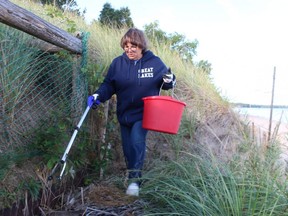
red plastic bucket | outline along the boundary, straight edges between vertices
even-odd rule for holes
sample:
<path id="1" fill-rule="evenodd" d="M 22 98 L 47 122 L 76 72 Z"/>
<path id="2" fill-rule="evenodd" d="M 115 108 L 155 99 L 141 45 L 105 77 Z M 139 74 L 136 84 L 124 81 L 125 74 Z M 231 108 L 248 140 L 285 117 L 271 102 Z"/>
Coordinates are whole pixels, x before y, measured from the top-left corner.
<path id="1" fill-rule="evenodd" d="M 144 106 L 143 121 L 142 126 L 146 129 L 161 132 L 172 134 L 177 134 L 181 121 L 183 111 L 186 103 L 177 100 L 169 96 L 152 96 L 148 97 L 141 98 L 144 102 Z"/>

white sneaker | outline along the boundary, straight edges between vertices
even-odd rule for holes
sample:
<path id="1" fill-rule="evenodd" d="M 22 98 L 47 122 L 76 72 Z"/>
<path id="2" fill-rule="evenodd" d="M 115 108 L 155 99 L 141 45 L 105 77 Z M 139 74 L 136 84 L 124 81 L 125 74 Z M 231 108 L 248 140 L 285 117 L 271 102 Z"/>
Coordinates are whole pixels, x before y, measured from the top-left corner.
<path id="1" fill-rule="evenodd" d="M 137 183 L 131 183 L 128 187 L 126 191 L 127 196 L 128 195 L 135 196 L 139 196 L 139 187 Z"/>

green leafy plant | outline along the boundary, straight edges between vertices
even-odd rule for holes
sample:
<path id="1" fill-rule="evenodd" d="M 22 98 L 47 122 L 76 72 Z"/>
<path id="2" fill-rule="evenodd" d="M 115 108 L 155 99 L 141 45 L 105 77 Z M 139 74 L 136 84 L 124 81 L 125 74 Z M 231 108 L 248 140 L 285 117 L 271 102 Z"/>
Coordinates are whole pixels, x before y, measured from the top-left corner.
<path id="1" fill-rule="evenodd" d="M 67 18 L 66 17 L 67 28 L 67 32 L 72 33 L 76 32 L 77 28 L 77 26 L 75 22 L 76 21 L 71 20 Z"/>
<path id="2" fill-rule="evenodd" d="M 64 151 L 64 146 L 66 145 L 68 138 L 68 132 L 71 124 L 70 119 L 65 118 L 65 119 L 58 118 L 57 113 L 53 118 L 48 121 L 35 131 L 35 137 L 33 141 L 27 147 L 31 150 L 31 154 L 41 158 L 44 164 L 46 164 L 49 169 L 51 169 L 59 159 L 60 155 L 62 155 Z"/>
<path id="3" fill-rule="evenodd" d="M 54 18 L 58 17 L 62 18 L 64 17 L 63 13 L 64 12 L 59 9 L 59 8 L 51 6 L 47 6 L 46 9 L 46 14 L 52 18 Z"/>

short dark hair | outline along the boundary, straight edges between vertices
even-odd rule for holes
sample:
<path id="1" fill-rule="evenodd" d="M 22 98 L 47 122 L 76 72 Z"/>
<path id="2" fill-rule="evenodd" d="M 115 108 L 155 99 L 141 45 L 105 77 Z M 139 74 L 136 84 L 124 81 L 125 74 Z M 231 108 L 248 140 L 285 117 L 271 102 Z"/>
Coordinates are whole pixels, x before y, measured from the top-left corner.
<path id="1" fill-rule="evenodd" d="M 144 32 L 136 28 L 130 28 L 124 35 L 121 39 L 120 45 L 124 50 L 125 45 L 127 45 L 127 43 L 130 43 L 134 45 L 139 47 L 141 50 L 142 48 L 142 52 L 145 52 L 148 48 L 148 40 L 145 35 Z"/>

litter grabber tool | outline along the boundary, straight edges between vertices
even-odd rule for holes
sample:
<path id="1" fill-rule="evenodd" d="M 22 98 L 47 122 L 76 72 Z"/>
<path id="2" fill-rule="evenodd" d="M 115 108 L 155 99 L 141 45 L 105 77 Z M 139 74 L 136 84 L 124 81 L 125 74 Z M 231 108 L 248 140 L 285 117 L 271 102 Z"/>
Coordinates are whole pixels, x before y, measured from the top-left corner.
<path id="1" fill-rule="evenodd" d="M 100 102 L 101 101 L 97 100 L 98 95 L 96 94 L 93 95 L 88 97 L 87 103 L 87 107 L 82 116 L 79 122 L 75 128 L 72 136 L 61 159 L 54 167 L 51 172 L 49 176 L 48 175 L 48 180 L 52 180 L 55 173 L 59 169 L 61 170 L 60 174 L 58 178 L 61 180 L 61 179 L 66 167 L 66 161 L 70 150 L 72 146 L 77 134 L 85 119 L 90 109 L 91 108 L 95 110 L 100 103 Z"/>

